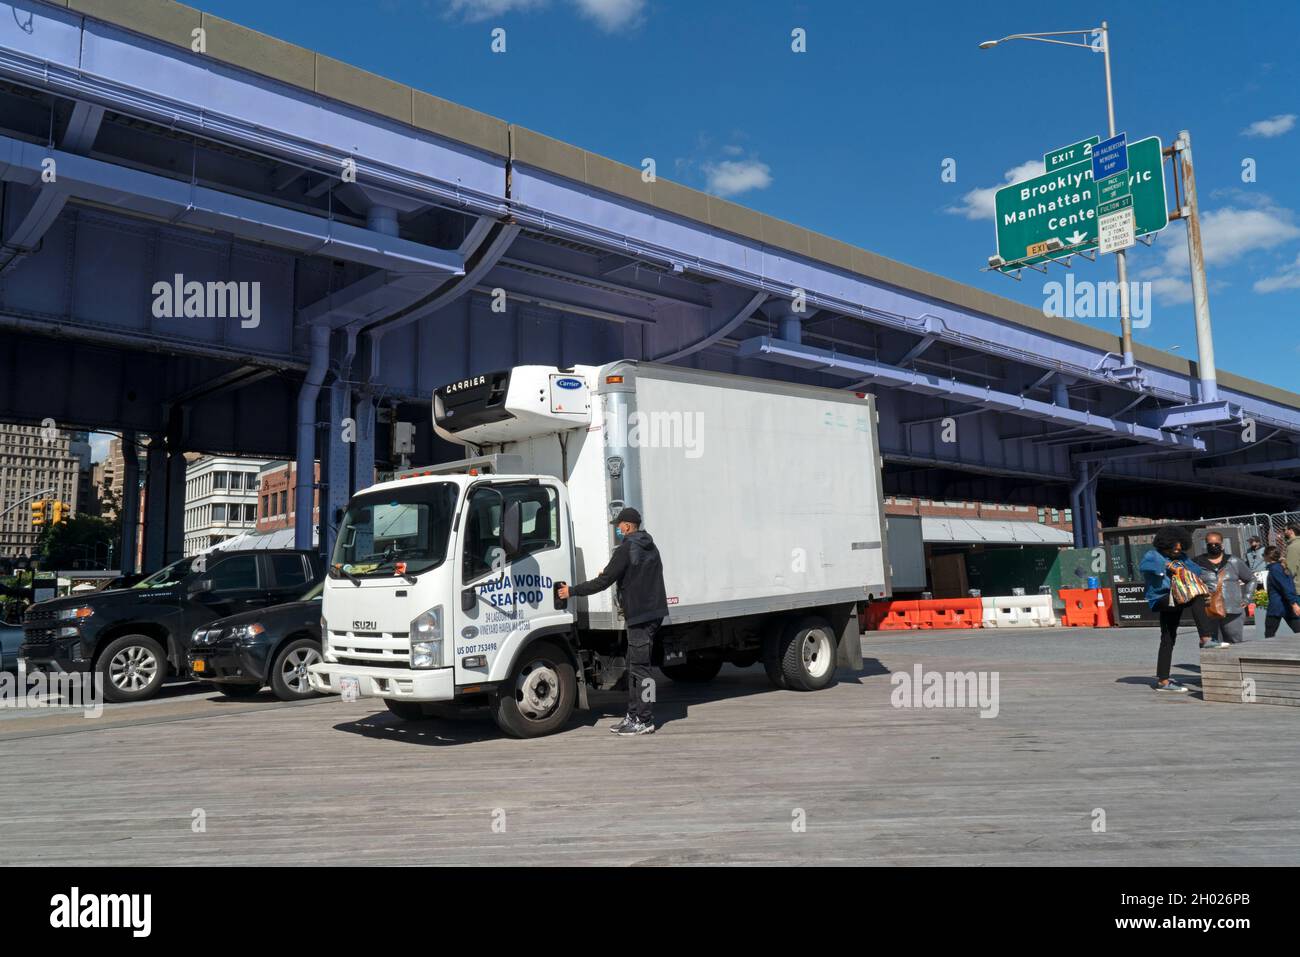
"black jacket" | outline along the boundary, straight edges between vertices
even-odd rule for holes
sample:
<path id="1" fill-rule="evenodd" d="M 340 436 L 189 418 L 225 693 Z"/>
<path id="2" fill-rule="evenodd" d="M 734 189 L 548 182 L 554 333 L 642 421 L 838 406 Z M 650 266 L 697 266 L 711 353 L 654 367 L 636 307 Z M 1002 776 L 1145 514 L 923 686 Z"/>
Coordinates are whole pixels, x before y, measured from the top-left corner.
<path id="1" fill-rule="evenodd" d="M 570 594 L 574 596 L 590 595 L 604 590 L 614 583 L 618 584 L 618 597 L 627 625 L 635 625 L 667 617 L 667 603 L 660 555 L 650 535 L 643 530 L 637 530 L 625 538 L 615 550 L 607 566 L 597 578 L 570 587 Z"/>

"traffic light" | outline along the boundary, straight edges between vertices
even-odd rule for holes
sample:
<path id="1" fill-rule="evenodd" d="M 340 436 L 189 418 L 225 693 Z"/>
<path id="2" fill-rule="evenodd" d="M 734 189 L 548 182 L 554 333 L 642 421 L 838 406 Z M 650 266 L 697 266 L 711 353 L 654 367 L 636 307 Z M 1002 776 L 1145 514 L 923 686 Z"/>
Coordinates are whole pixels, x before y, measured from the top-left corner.
<path id="1" fill-rule="evenodd" d="M 52 514 L 51 523 L 55 525 L 60 524 L 66 521 L 71 517 L 72 511 L 70 504 L 56 500 L 52 502 Z"/>
<path id="2" fill-rule="evenodd" d="M 31 503 L 31 524 L 34 526 L 43 526 L 47 524 L 49 520 L 49 509 L 50 501 L 42 499 Z"/>

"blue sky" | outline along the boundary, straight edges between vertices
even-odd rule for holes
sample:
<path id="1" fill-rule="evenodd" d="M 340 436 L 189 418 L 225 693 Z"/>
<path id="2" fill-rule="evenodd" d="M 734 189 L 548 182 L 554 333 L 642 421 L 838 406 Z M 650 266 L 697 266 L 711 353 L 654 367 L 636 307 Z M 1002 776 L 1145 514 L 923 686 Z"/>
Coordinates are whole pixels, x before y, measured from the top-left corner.
<path id="1" fill-rule="evenodd" d="M 1081 29 L 1109 17 L 1118 127 L 1134 139 L 1158 134 L 1167 144 L 1181 128 L 1193 134 L 1219 368 L 1300 390 L 1300 67 L 1296 58 L 1300 5 L 1290 0 L 1237 4 L 1196 0 L 1051 7 L 1041 3 L 928 2 L 911 4 L 642 0 L 320 0 L 309 6 L 253 0 L 197 0 L 213 13 L 633 165 L 654 156 L 660 174 L 942 275 L 1042 308 L 1048 277 L 1026 272 L 1023 283 L 979 271 L 994 250 L 991 192 L 1051 149 L 1106 130 L 1102 57 L 1087 50 L 1020 41 L 982 52 L 977 42 L 1016 32 Z M 1130 250 L 1130 277 L 1151 283 L 1150 326 L 1135 331 L 1136 341 L 1195 357 L 1184 226 L 1174 222 L 1148 247 Z M 1077 264 L 1077 280 L 1113 280 L 1113 256 Z M 506 54 L 491 53 L 491 30 L 506 29 Z M 807 53 L 791 52 L 791 30 L 806 30 Z M 944 158 L 956 160 L 956 182 L 941 181 Z M 1254 160 L 1256 181 L 1242 182 L 1242 163 Z M 1118 320 L 1082 319 L 1110 330 Z"/>

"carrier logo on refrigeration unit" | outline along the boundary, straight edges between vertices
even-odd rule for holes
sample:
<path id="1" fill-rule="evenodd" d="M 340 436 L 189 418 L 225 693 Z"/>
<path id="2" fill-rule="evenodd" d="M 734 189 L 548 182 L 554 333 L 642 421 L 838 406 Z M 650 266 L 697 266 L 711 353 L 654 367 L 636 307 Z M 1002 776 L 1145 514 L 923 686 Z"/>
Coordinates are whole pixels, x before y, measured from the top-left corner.
<path id="1" fill-rule="evenodd" d="M 555 380 L 555 385 L 560 388 L 568 390 L 572 390 L 581 389 L 584 384 L 581 380 L 573 378 L 559 378 Z"/>
<path id="2" fill-rule="evenodd" d="M 448 395 L 454 394 L 462 391 L 468 389 L 483 385 L 486 381 L 486 376 L 481 375 L 456 382 L 445 386 L 442 391 Z"/>

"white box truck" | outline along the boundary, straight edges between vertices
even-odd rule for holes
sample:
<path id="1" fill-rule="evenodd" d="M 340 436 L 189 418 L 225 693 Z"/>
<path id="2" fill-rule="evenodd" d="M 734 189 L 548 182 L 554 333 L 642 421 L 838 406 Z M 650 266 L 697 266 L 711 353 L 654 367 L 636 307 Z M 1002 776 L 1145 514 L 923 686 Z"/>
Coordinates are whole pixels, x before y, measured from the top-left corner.
<path id="1" fill-rule="evenodd" d="M 588 580 L 602 572 L 616 544 L 611 519 L 626 504 L 638 509 L 662 556 L 669 612 L 656 643 L 655 664 L 673 681 L 708 682 L 726 661 L 739 666 L 762 664 L 777 687 L 813 691 L 832 683 L 836 666 L 861 667 L 857 606 L 890 593 L 874 396 L 628 360 L 595 367 L 523 366 L 450 384 L 433 394 L 437 433 L 469 447 L 463 461 L 408 471 L 354 495 L 339 528 L 323 594 L 323 662 L 310 668 L 311 686 L 320 692 L 380 698 L 395 715 L 412 720 L 435 715 L 450 705 L 488 705 L 502 731 L 519 738 L 543 735 L 561 728 L 592 689 L 611 690 L 625 680 L 625 627 L 613 589 L 585 598 L 558 599 L 557 585 Z"/>

